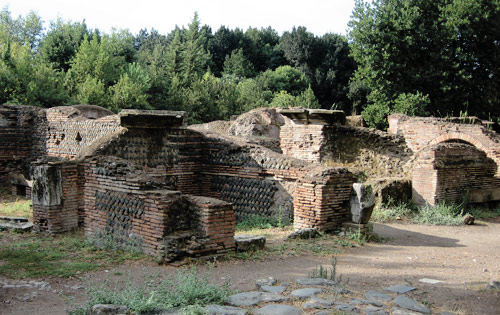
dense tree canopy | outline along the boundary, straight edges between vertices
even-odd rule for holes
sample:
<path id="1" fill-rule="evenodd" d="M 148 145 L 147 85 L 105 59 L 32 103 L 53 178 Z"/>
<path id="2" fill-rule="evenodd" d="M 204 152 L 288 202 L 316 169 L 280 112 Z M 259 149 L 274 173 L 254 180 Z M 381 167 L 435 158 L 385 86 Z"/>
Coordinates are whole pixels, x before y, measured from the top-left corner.
<path id="1" fill-rule="evenodd" d="M 365 95 L 368 103 L 363 112 L 364 117 L 371 125 L 383 127 L 386 121 L 384 117 L 391 112 L 402 110 L 409 113 L 421 114 L 427 112 L 433 115 L 450 115 L 465 112 L 487 118 L 491 115 L 497 117 L 500 113 L 498 106 L 500 78 L 499 74 L 500 58 L 500 2 L 496 0 L 375 0 L 370 4 L 363 1 L 357 1 L 350 25 L 350 34 L 352 54 L 359 66 L 351 82 L 350 96 L 355 104 L 362 103 Z M 413 107 L 422 105 L 427 104 L 426 108 L 414 111 Z"/>
<path id="2" fill-rule="evenodd" d="M 498 118 L 500 114 L 498 103 L 500 98 L 500 0 L 375 0 L 368 2 L 358 0 L 349 23 L 349 37 L 331 33 L 318 36 L 299 26 L 281 35 L 271 28 L 230 29 L 224 26 L 213 32 L 210 27 L 202 24 L 197 13 L 186 27 L 177 27 L 168 34 L 161 34 L 157 31 L 144 29 L 135 35 L 126 30 L 114 30 L 109 34 L 89 29 L 84 22 L 55 20 L 44 30 L 44 23 L 36 13 L 31 12 L 25 16 L 12 17 L 8 9 L 0 10 L 0 103 L 20 103 L 47 107 L 83 103 L 100 105 L 117 112 L 124 108 L 188 110 L 190 122 L 204 122 L 216 119 L 226 119 L 233 115 L 261 106 L 302 106 L 312 108 L 343 109 L 348 114 L 361 112 L 371 126 L 385 128 L 387 114 L 398 112 L 414 115 L 449 115 L 467 112 L 485 118 Z"/>

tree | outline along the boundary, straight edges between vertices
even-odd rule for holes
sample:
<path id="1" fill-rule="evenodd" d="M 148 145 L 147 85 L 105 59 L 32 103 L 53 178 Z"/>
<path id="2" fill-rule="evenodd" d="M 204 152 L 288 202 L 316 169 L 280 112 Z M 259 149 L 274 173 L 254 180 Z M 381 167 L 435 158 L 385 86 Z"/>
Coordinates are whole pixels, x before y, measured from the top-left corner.
<path id="1" fill-rule="evenodd" d="M 150 87 L 150 80 L 146 70 L 136 63 L 129 64 L 126 72 L 121 75 L 119 81 L 113 86 L 109 88 L 111 96 L 110 95 L 111 109 L 116 112 L 117 112 L 124 108 L 147 109 L 152 109 L 147 100 L 148 98 L 146 93 Z"/>
<path id="2" fill-rule="evenodd" d="M 193 82 L 205 73 L 209 64 L 210 56 L 207 50 L 207 44 L 208 40 L 206 32 L 206 29 L 200 27 L 200 21 L 197 13 L 195 13 L 193 20 L 188 26 L 188 28 L 185 34 L 185 39 L 182 46 L 181 55 L 181 62 L 180 66 L 181 70 L 181 78 L 186 82 Z"/>
<path id="3" fill-rule="evenodd" d="M 231 30 L 224 26 L 221 26 L 210 39 L 208 42 L 208 50 L 211 56 L 211 69 L 216 77 L 222 74 L 224 63 L 228 55 L 229 55 L 236 49 L 241 48 L 242 43 L 244 39 L 244 34 L 242 30 L 238 28 Z"/>
<path id="4" fill-rule="evenodd" d="M 27 44 L 31 51 L 36 51 L 43 31 L 43 22 L 40 16 L 33 11 L 31 11 L 24 17 L 20 16 L 17 18 L 12 18 L 10 12 L 6 6 L 0 12 L 0 28 L 7 32 L 9 38 L 13 41 L 21 45 Z"/>
<path id="5" fill-rule="evenodd" d="M 99 38 L 95 32 L 90 41 L 86 35 L 71 63 L 71 68 L 69 71 L 67 79 L 68 81 L 67 85 L 71 91 L 77 88 L 77 85 L 86 81 L 90 82 L 88 77 L 95 78 L 97 82 L 101 82 L 106 88 L 116 83 L 120 76 L 124 62 L 123 56 L 117 56 L 113 54 L 117 49 L 111 45 L 110 37 L 106 36 Z"/>
<path id="6" fill-rule="evenodd" d="M 375 0 L 370 4 L 363 1 L 356 1 L 353 17 L 349 24 L 352 54 L 359 67 L 354 77 L 360 86 L 366 86 L 369 90 L 366 106 L 362 116 L 374 127 L 381 116 L 391 112 L 395 105 L 395 101 L 403 94 L 428 95 L 429 104 L 427 108 L 430 114 L 451 114 L 464 111 L 487 118 L 489 111 L 496 116 L 500 115 L 500 109 L 493 105 L 498 101 L 500 46 L 498 42 L 500 15 L 500 1 L 474 0 L 467 1 L 459 0 Z"/>
<path id="7" fill-rule="evenodd" d="M 226 56 L 224 64 L 224 68 L 223 73 L 225 75 L 233 75 L 239 78 L 246 78 L 254 76 L 255 72 L 253 66 L 246 57 L 245 57 L 241 48 L 234 50 L 231 54 Z"/>
<path id="8" fill-rule="evenodd" d="M 296 96 L 302 92 L 307 89 L 310 83 L 306 76 L 300 71 L 290 66 L 282 66 L 272 70 L 268 70 L 260 75 L 258 78 L 262 85 L 263 89 L 271 91 L 273 93 L 278 92 L 285 91 L 290 94 Z"/>
<path id="9" fill-rule="evenodd" d="M 5 31 L 0 29 L 0 87 L 0 105 L 7 102 L 12 103 L 27 104 L 46 107 L 63 105 L 67 101 L 68 97 L 63 86 L 63 74 L 53 69 L 42 60 L 32 53 L 30 46 L 27 44 L 22 45 L 17 42 L 11 40 L 10 36 Z"/>
<path id="10" fill-rule="evenodd" d="M 43 59 L 52 65 L 56 70 L 68 71 L 70 67 L 70 62 L 75 55 L 78 48 L 86 36 L 90 35 L 87 29 L 85 22 L 79 23 L 66 22 L 61 19 L 58 19 L 54 22 L 52 22 L 46 35 L 42 40 L 40 47 L 40 53 Z"/>

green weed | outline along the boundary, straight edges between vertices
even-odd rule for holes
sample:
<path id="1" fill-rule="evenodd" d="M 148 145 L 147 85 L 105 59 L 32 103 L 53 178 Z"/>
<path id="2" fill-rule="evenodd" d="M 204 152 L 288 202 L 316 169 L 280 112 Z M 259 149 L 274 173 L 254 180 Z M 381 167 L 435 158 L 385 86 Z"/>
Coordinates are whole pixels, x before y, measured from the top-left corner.
<path id="1" fill-rule="evenodd" d="M 269 217 L 265 216 L 257 215 L 251 215 L 244 218 L 236 224 L 236 231 L 247 231 L 255 229 L 268 229 L 276 227 L 282 228 L 290 224 L 285 224 L 283 219 L 281 219 L 282 214 L 280 214 L 280 218 Z"/>
<path id="2" fill-rule="evenodd" d="M 364 234 L 360 232 L 362 231 L 359 229 L 354 231 L 351 230 L 348 235 L 349 239 L 362 246 L 363 245 L 368 241 L 368 237 Z"/>
<path id="3" fill-rule="evenodd" d="M 315 268 L 309 275 L 310 278 L 322 278 L 338 282 L 341 282 L 341 276 L 338 276 L 336 266 L 337 268 L 337 260 L 336 256 L 332 255 L 330 259 L 330 267 L 323 267 L 323 265 L 319 265 L 321 266 Z"/>
<path id="4" fill-rule="evenodd" d="M 410 218 L 415 215 L 416 210 L 414 205 L 406 203 L 396 204 L 390 202 L 380 206 L 374 209 L 371 217 L 373 221 L 383 223 L 388 222 L 392 222 L 402 218 Z"/>
<path id="5" fill-rule="evenodd" d="M 413 218 L 413 222 L 418 224 L 441 225 L 463 225 L 463 218 L 464 210 L 459 206 L 452 204 L 447 204 L 442 203 L 432 206 L 426 206 L 420 209 L 417 215 Z"/>
<path id="6" fill-rule="evenodd" d="M 0 203 L 0 215 L 5 216 L 9 216 L 24 217 L 28 218 L 32 217 L 32 204 L 31 200 L 20 199 L 18 198 L 14 201 L 6 201 Z"/>
<path id="7" fill-rule="evenodd" d="M 85 314 L 93 305 L 100 304 L 104 304 L 127 305 L 129 313 L 134 314 L 153 311 L 166 310 L 174 308 L 180 308 L 182 314 L 203 314 L 202 306 L 210 304 L 222 304 L 232 292 L 229 288 L 229 281 L 222 285 L 216 285 L 211 283 L 209 279 L 209 272 L 204 275 L 200 275 L 196 268 L 190 268 L 179 271 L 176 276 L 170 276 L 162 280 L 158 283 L 153 280 L 147 281 L 141 285 L 128 281 L 124 288 L 113 287 L 107 282 L 101 285 L 89 285 L 86 291 L 87 297 L 87 303 L 69 312 L 71 314 Z"/>
<path id="8" fill-rule="evenodd" d="M 69 233 L 71 234 L 53 236 L 49 236 L 41 234 L 35 235 L 23 235 L 7 242 L 3 242 L 0 246 L 0 254 L 3 264 L 0 265 L 0 275 L 12 278 L 32 278 L 48 276 L 57 277 L 70 277 L 79 273 L 102 269 L 109 265 L 117 264 L 126 260 L 143 258 L 144 256 L 118 250 L 113 251 L 109 250 L 99 250 L 86 240 L 82 232 Z M 0 238 L 7 237 L 13 237 L 6 232 L 0 232 Z"/>

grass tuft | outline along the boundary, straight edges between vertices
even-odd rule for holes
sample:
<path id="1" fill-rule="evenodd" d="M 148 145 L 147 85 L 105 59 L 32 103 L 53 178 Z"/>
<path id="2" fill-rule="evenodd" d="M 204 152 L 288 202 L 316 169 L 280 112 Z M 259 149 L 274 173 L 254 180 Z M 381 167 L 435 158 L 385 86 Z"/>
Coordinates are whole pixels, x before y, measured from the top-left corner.
<path id="1" fill-rule="evenodd" d="M 86 290 L 87 296 L 87 303 L 69 312 L 69 314 L 86 314 L 94 304 L 102 304 L 127 305 L 129 313 L 134 314 L 180 308 L 182 314 L 202 314 L 202 306 L 210 304 L 222 304 L 232 292 L 229 288 L 229 281 L 222 285 L 212 284 L 209 279 L 210 274 L 200 275 L 197 269 L 193 267 L 189 269 L 184 269 L 178 272 L 176 276 L 171 276 L 161 280 L 159 283 L 153 280 L 148 281 L 141 285 L 135 284 L 129 280 L 123 289 L 111 286 L 108 282 L 97 286 L 90 284 Z"/>
<path id="2" fill-rule="evenodd" d="M 246 217 L 236 224 L 236 231 L 248 231 L 256 229 L 268 229 L 276 227 L 282 228 L 286 226 L 290 225 L 290 223 L 285 224 L 283 221 L 278 218 L 263 216 L 254 214 Z"/>
<path id="3" fill-rule="evenodd" d="M 106 268 L 106 266 L 118 264 L 126 260 L 133 260 L 143 258 L 146 256 L 119 250 L 102 250 L 97 248 L 90 242 L 86 240 L 82 232 L 79 231 L 63 235 L 51 236 L 42 234 L 32 235 L 17 235 L 7 232 L 0 232 L 0 260 L 3 262 L 0 265 L 0 275 L 11 278 L 35 278 L 48 276 L 55 277 L 70 277 L 80 273 Z"/>

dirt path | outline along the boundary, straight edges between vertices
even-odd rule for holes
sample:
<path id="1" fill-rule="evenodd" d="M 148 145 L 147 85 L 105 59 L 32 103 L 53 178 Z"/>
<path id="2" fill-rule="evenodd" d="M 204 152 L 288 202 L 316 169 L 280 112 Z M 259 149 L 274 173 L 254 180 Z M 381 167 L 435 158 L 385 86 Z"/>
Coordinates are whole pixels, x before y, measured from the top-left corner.
<path id="1" fill-rule="evenodd" d="M 446 227 L 392 224 L 375 224 L 375 232 L 386 240 L 381 243 L 369 243 L 364 246 L 345 250 L 339 255 L 337 268 L 344 280 L 348 280 L 347 288 L 353 291 L 353 295 L 360 294 L 370 289 L 381 290 L 387 286 L 395 284 L 409 284 L 419 289 L 408 295 L 428 305 L 435 313 L 444 310 L 464 314 L 500 314 L 500 292 L 486 290 L 485 285 L 492 280 L 500 280 L 500 220 L 496 219 L 473 226 L 455 227 Z M 327 257 L 310 256 L 288 257 L 273 256 L 273 258 L 260 261 L 229 261 L 217 263 L 211 273 L 214 281 L 223 282 L 230 277 L 235 290 L 250 290 L 254 288 L 254 281 L 259 278 L 271 276 L 284 281 L 292 281 L 296 278 L 305 276 L 320 264 L 327 265 L 329 262 Z M 50 289 L 30 288 L 0 288 L 0 314 L 63 314 L 69 305 L 60 293 L 68 297 L 74 297 L 77 302 L 82 302 L 85 297 L 80 287 L 86 283 L 79 279 L 44 279 L 50 284 Z M 171 266 L 141 265 L 126 264 L 109 270 L 88 274 L 90 281 L 100 282 L 107 278 L 120 281 L 129 277 L 135 281 L 143 281 L 145 275 L 174 273 L 177 269 Z M 423 278 L 433 278 L 444 282 L 432 285 L 419 282 Z M 0 278 L 0 282 L 15 284 L 20 282 Z"/>

